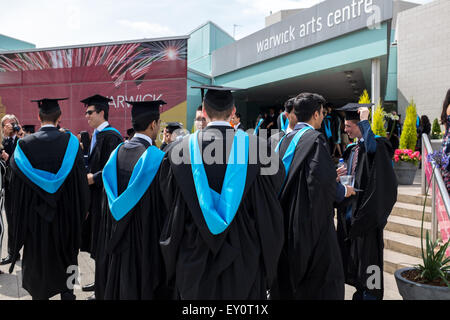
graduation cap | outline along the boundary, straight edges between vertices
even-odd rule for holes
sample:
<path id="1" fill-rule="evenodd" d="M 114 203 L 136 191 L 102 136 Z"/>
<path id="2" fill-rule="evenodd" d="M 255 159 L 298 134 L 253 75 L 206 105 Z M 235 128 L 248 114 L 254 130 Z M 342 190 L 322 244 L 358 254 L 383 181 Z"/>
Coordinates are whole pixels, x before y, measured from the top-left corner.
<path id="1" fill-rule="evenodd" d="M 352 103 L 348 103 L 348 104 L 340 108 L 336 109 L 338 111 L 344 111 L 345 113 L 345 119 L 348 120 L 360 120 L 360 116 L 357 109 L 365 107 L 370 109 L 374 104 L 364 104 Z"/>
<path id="2" fill-rule="evenodd" d="M 25 132 L 34 133 L 35 133 L 35 125 L 23 125 L 22 127 Z"/>
<path id="3" fill-rule="evenodd" d="M 113 100 L 106 97 L 97 94 L 80 101 L 81 103 L 85 104 L 85 107 L 88 107 L 92 105 L 100 107 L 109 108 L 109 102 L 111 102 Z"/>
<path id="4" fill-rule="evenodd" d="M 165 101 L 161 100 L 157 100 L 153 101 L 125 101 L 129 104 L 133 106 L 131 112 L 133 121 L 134 120 L 136 120 L 140 118 L 147 117 L 151 116 L 152 117 L 158 116 L 160 113 L 160 107 L 163 105 L 167 104 Z"/>
<path id="5" fill-rule="evenodd" d="M 166 127 L 168 132 L 171 133 L 172 133 L 176 130 L 178 129 L 182 129 L 183 127 L 181 123 L 177 122 L 169 122 Z"/>
<path id="6" fill-rule="evenodd" d="M 201 89 L 202 99 L 207 105 L 214 109 L 218 111 L 222 111 L 226 110 L 230 108 L 234 105 L 234 99 L 232 95 L 231 91 L 237 91 L 242 89 L 219 86 L 209 85 L 203 85 L 199 86 L 194 86 L 190 88 L 194 88 Z M 204 95 L 204 89 L 208 90 Z"/>
<path id="7" fill-rule="evenodd" d="M 67 98 L 59 98 L 55 99 L 43 98 L 45 99 L 35 100 L 30 100 L 33 102 L 37 102 L 39 108 L 41 112 L 45 114 L 49 114 L 57 111 L 60 110 L 60 105 L 59 107 L 58 101 L 61 101 L 69 99 Z"/>

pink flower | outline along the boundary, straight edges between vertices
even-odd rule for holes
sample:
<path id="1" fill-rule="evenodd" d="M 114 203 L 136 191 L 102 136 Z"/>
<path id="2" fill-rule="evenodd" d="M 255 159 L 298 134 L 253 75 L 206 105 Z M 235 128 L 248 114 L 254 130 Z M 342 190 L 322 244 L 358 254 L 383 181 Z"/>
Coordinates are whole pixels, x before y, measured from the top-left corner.
<path id="1" fill-rule="evenodd" d="M 395 162 L 398 162 L 399 161 L 399 157 L 400 156 L 396 155 L 394 157 Z"/>
<path id="2" fill-rule="evenodd" d="M 397 155 L 397 156 L 401 154 L 401 150 L 400 149 L 396 149 L 395 151 L 395 155 Z"/>

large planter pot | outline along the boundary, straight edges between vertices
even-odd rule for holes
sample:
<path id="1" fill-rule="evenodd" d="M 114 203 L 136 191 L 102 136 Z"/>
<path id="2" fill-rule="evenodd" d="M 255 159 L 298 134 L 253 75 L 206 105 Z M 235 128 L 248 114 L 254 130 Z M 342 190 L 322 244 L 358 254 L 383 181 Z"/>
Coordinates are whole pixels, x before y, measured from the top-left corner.
<path id="1" fill-rule="evenodd" d="M 394 170 L 396 174 L 398 182 L 401 185 L 412 185 L 414 182 L 414 180 L 416 173 L 418 167 L 411 162 L 399 161 L 398 162 L 394 162 Z"/>
<path id="2" fill-rule="evenodd" d="M 396 280 L 398 289 L 400 294 L 404 300 L 450 300 L 450 288 L 446 287 L 441 287 L 422 284 L 411 281 L 401 276 L 402 272 L 409 271 L 415 268 L 404 268 L 396 271 L 394 275 Z"/>

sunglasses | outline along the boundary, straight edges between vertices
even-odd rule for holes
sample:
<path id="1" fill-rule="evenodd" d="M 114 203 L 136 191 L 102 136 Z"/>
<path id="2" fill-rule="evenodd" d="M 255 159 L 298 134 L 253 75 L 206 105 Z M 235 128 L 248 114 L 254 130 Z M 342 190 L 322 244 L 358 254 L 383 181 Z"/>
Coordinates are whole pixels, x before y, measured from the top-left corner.
<path id="1" fill-rule="evenodd" d="M 91 115 L 95 112 L 97 111 L 94 110 L 89 110 L 85 112 L 85 115 Z"/>

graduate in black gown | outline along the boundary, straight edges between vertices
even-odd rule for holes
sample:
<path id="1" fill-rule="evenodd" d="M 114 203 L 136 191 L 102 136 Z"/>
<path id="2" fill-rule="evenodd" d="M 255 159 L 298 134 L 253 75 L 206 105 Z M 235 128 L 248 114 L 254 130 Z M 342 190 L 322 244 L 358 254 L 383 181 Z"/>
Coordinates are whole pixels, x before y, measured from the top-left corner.
<path id="1" fill-rule="evenodd" d="M 344 299 L 344 276 L 334 222 L 334 211 L 333 204 L 337 197 L 337 176 L 334 164 L 329 153 L 325 136 L 315 129 L 320 129 L 323 118 L 323 105 L 325 101 L 320 95 L 308 93 L 302 93 L 295 98 L 293 106 L 298 122 L 293 131 L 284 137 L 277 148 L 287 173 L 283 187 L 280 193 L 280 201 L 283 208 L 285 221 L 285 242 L 278 270 L 278 292 L 275 298 L 286 299 L 315 300 L 324 300 Z M 343 192 L 340 198 L 351 195 L 341 184 Z"/>
<path id="2" fill-rule="evenodd" d="M 338 175 L 354 175 L 354 187 L 361 190 L 357 195 L 340 203 L 338 207 L 338 237 L 343 259 L 346 283 L 353 286 L 357 289 L 352 299 L 357 300 L 367 300 L 382 299 L 384 291 L 383 280 L 383 230 L 397 198 L 397 181 L 392 162 L 393 151 L 389 142 L 386 138 L 375 136 L 370 127 L 368 108 L 357 104 L 350 104 L 339 109 L 346 113 L 345 130 L 350 139 L 358 138 L 358 142 L 348 146 L 343 155 L 348 167 Z"/>
<path id="3" fill-rule="evenodd" d="M 279 125 L 280 131 L 272 135 L 269 139 L 269 143 L 272 149 L 275 149 L 281 139 L 287 134 L 293 131 L 297 121 L 295 114 L 293 111 L 293 103 L 295 99 L 291 98 L 286 101 L 284 105 L 284 111 L 278 119 Z M 281 123 L 281 118 L 283 116 L 284 121 L 285 122 Z"/>
<path id="4" fill-rule="evenodd" d="M 160 106 L 166 103 L 161 100 L 157 101 L 127 102 L 132 105 L 132 121 L 135 134 L 129 142 L 120 145 L 112 154 L 103 171 L 103 182 L 105 190 L 103 208 L 104 212 L 99 235 L 100 247 L 101 252 L 97 258 L 96 281 L 95 291 L 96 299 L 117 300 L 134 300 L 170 298 L 165 281 L 166 277 L 159 242 L 162 227 L 167 213 L 161 194 L 160 183 L 158 179 L 160 165 L 165 153 L 153 145 L 160 130 Z"/>
<path id="5" fill-rule="evenodd" d="M 90 253 L 91 257 L 95 260 L 98 253 L 97 250 L 99 229 L 101 217 L 101 205 L 103 188 L 102 177 L 102 171 L 112 152 L 123 140 L 118 130 L 110 126 L 108 122 L 109 108 L 110 99 L 97 94 L 80 101 L 87 107 L 86 116 L 88 123 L 94 130 L 91 141 L 88 159 L 88 172 L 87 176 L 91 194 L 91 201 L 88 215 L 83 225 L 83 236 L 82 250 Z M 83 287 L 83 291 L 94 291 L 94 283 Z"/>
<path id="6" fill-rule="evenodd" d="M 74 300 L 73 289 L 68 288 L 67 280 L 71 274 L 68 269 L 69 266 L 78 266 L 77 259 L 81 242 L 81 226 L 88 209 L 89 199 L 89 192 L 82 154 L 78 139 L 70 133 L 60 132 L 56 127 L 61 115 L 58 99 L 44 99 L 39 101 L 39 116 L 42 126 L 39 131 L 22 139 L 18 143 L 10 163 L 12 171 L 11 183 L 10 187 L 13 195 L 12 208 L 15 213 L 12 226 L 15 231 L 13 251 L 13 261 L 9 271 L 12 272 L 20 251 L 23 246 L 23 259 L 22 263 L 23 287 L 29 292 L 33 299 L 47 299 L 57 294 L 61 294 L 61 299 Z"/>
<path id="7" fill-rule="evenodd" d="M 268 154 L 267 142 L 241 130 L 234 130 L 229 123 L 235 109 L 233 96 L 229 88 L 210 86 L 200 88 L 208 90 L 203 101 L 203 114 L 209 124 L 204 130 L 200 130 L 169 147 L 161 168 L 160 178 L 164 199 L 169 212 L 161 237 L 161 247 L 169 280 L 174 280 L 177 296 L 181 299 L 266 299 L 276 274 L 278 260 L 283 241 L 283 216 L 277 197 L 284 175 L 284 170 L 276 155 L 268 160 L 265 165 L 256 156 L 259 150 Z"/>

